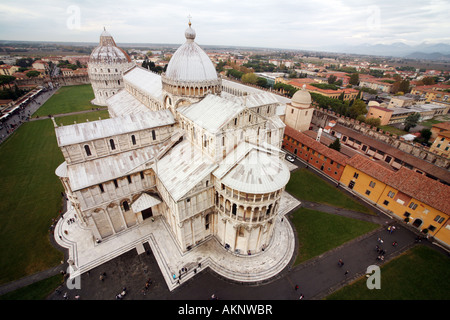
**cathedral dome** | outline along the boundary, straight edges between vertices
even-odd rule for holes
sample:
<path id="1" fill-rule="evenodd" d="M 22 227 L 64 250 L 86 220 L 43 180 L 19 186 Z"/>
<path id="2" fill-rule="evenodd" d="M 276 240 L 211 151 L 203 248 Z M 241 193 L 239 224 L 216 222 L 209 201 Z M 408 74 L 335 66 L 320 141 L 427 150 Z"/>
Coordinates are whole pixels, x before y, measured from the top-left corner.
<path id="1" fill-rule="evenodd" d="M 197 81 L 214 80 L 218 79 L 216 70 L 211 60 L 205 52 L 194 42 L 196 35 L 195 31 L 189 26 L 185 32 L 186 42 L 178 48 L 170 60 L 166 71 L 165 76 L 173 80 L 186 81 Z"/>
<path id="2" fill-rule="evenodd" d="M 110 33 L 104 30 L 100 37 L 100 44 L 92 52 L 90 56 L 90 62 L 99 63 L 130 63 L 131 59 L 125 51 L 117 46 L 113 38 Z"/>
<path id="3" fill-rule="evenodd" d="M 311 103 L 312 102 L 310 93 L 306 90 L 306 86 L 304 85 L 302 89 L 297 91 L 296 92 L 293 96 L 291 100 L 291 104 L 294 106 L 304 107 L 305 105 L 309 106 Z"/>
<path id="4" fill-rule="evenodd" d="M 211 60 L 202 48 L 195 43 L 196 32 L 191 27 L 190 21 L 189 26 L 185 31 L 186 42 L 179 47 L 173 55 L 167 67 L 166 71 L 162 76 L 163 87 L 165 91 L 180 96 L 200 98 L 209 93 L 220 93 L 221 89 L 221 80 L 218 76 L 214 65 Z"/>

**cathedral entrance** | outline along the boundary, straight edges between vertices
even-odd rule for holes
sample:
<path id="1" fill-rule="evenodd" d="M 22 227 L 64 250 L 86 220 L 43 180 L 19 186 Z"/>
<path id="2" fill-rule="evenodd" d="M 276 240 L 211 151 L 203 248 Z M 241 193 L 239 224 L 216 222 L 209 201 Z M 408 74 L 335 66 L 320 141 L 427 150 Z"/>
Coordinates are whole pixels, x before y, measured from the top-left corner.
<path id="1" fill-rule="evenodd" d="M 152 209 L 151 207 L 147 209 L 146 209 L 142 211 L 141 210 L 143 220 L 147 219 L 148 218 L 152 217 Z"/>

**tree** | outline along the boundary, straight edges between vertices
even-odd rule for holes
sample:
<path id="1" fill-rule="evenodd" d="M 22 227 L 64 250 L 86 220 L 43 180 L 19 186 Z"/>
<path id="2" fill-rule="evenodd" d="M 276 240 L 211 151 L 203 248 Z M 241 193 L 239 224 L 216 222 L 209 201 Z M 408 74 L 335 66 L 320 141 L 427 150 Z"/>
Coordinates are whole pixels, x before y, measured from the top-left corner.
<path id="1" fill-rule="evenodd" d="M 381 120 L 378 118 L 366 118 L 365 121 L 365 123 L 371 126 L 379 127 L 381 124 Z"/>
<path id="2" fill-rule="evenodd" d="M 430 77 L 425 77 L 422 79 L 422 83 L 425 85 L 431 85 L 435 84 L 435 82 L 434 78 Z"/>
<path id="3" fill-rule="evenodd" d="M 336 76 L 332 75 L 331 74 L 328 78 L 328 83 L 330 84 L 334 84 L 336 82 L 337 78 Z"/>
<path id="4" fill-rule="evenodd" d="M 352 73 L 350 77 L 349 84 L 354 85 L 358 85 L 359 81 L 359 74 L 357 73 Z"/>
<path id="5" fill-rule="evenodd" d="M 354 102 L 351 106 L 348 111 L 349 113 L 349 117 L 356 119 L 359 115 L 363 115 L 367 113 L 366 105 L 363 100 L 358 99 L 354 101 Z"/>
<path id="6" fill-rule="evenodd" d="M 255 84 L 257 83 L 257 79 L 258 77 L 253 73 L 247 73 L 243 75 L 242 74 L 241 81 L 244 83 Z"/>
<path id="7" fill-rule="evenodd" d="M 32 78 L 36 77 L 40 75 L 40 72 L 35 70 L 33 70 L 26 73 L 26 75 L 27 77 Z"/>
<path id="8" fill-rule="evenodd" d="M 15 78 L 14 76 L 6 75 L 0 75 L 0 84 L 3 88 L 4 89 L 7 84 L 10 88 L 10 86 L 13 82 L 14 84 Z"/>
<path id="9" fill-rule="evenodd" d="M 329 148 L 339 151 L 340 151 L 341 147 L 340 141 L 339 138 L 336 138 L 334 142 L 332 142 L 329 146 Z"/>
<path id="10" fill-rule="evenodd" d="M 269 86 L 268 85 L 267 79 L 260 77 L 258 77 L 257 80 L 256 84 L 261 87 L 265 88 Z"/>
<path id="11" fill-rule="evenodd" d="M 414 114 L 410 114 L 405 120 L 405 125 L 404 130 L 408 132 L 409 132 L 410 129 L 416 126 L 420 118 L 420 114 L 418 113 L 412 113 Z"/>

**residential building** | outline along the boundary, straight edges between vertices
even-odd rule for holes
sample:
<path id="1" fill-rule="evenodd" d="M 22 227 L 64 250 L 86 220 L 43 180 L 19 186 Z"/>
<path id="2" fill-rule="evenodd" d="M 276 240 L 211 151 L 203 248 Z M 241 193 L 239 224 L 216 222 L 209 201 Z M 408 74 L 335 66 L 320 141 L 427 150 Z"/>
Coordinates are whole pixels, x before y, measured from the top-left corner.
<path id="1" fill-rule="evenodd" d="M 335 150 L 324 145 L 320 142 L 310 137 L 304 133 L 287 126 L 286 125 L 283 141 L 283 148 L 317 169 L 322 171 L 325 174 L 334 180 L 339 181 L 345 167 L 348 157 Z"/>
<path id="2" fill-rule="evenodd" d="M 393 216 L 408 223 L 425 235 L 430 236 L 444 245 L 450 248 L 450 229 L 449 225 L 450 205 L 450 186 L 441 183 L 406 168 L 395 171 L 373 160 L 361 155 L 356 155 L 348 160 L 340 181 L 354 192 L 386 211 Z"/>
<path id="3" fill-rule="evenodd" d="M 446 157 L 450 157 L 450 130 L 446 130 L 448 131 L 443 131 L 438 133 L 436 138 L 430 148 L 430 151 Z"/>

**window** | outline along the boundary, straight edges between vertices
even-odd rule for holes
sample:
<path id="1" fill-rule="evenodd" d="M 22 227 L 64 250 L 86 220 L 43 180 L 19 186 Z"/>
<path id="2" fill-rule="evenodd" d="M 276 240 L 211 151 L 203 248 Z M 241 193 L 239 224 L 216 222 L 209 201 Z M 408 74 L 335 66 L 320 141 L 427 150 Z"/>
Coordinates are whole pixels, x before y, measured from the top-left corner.
<path id="1" fill-rule="evenodd" d="M 434 220 L 435 221 L 439 223 L 440 225 L 445 219 L 446 218 L 439 216 L 441 215 L 437 215 Z"/>
<path id="2" fill-rule="evenodd" d="M 416 204 L 413 202 L 411 202 L 408 207 L 414 210 L 417 208 L 417 204 Z"/>
<path id="3" fill-rule="evenodd" d="M 353 176 L 356 180 L 359 176 L 359 174 L 355 172 Z"/>
<path id="4" fill-rule="evenodd" d="M 136 145 L 136 140 L 135 135 L 132 135 L 131 138 L 133 146 L 134 145 Z"/>
<path id="5" fill-rule="evenodd" d="M 155 140 L 156 140 L 156 135 L 155 130 L 152 130 L 152 139 Z M 194 138 L 195 136 L 195 130 L 194 132 Z"/>
<path id="6" fill-rule="evenodd" d="M 129 211 L 130 209 L 129 205 L 127 201 L 124 201 L 122 204 L 122 206 L 124 210 L 125 211 Z"/>
<path id="7" fill-rule="evenodd" d="M 110 144 L 111 150 L 115 150 L 115 144 L 113 139 L 111 139 L 109 140 Z"/>
<path id="8" fill-rule="evenodd" d="M 87 145 L 85 145 L 84 148 L 87 156 L 91 156 L 91 154 L 90 147 Z"/>
<path id="9" fill-rule="evenodd" d="M 370 190 L 366 190 L 365 193 L 366 195 L 370 195 L 371 191 Z"/>
<path id="10" fill-rule="evenodd" d="M 113 180 L 113 181 L 115 188 L 118 188 L 118 183 L 116 179 Z"/>
<path id="11" fill-rule="evenodd" d="M 144 174 L 141 170 L 140 175 L 141 180 L 145 179 L 144 178 Z"/>
<path id="12" fill-rule="evenodd" d="M 205 216 L 205 229 L 208 230 L 209 228 L 209 217 L 210 215 L 209 214 Z"/>
<path id="13" fill-rule="evenodd" d="M 104 189 L 102 184 L 100 184 L 98 185 L 101 192 L 102 193 L 104 193 Z"/>
<path id="14" fill-rule="evenodd" d="M 372 189 L 373 188 L 375 187 L 376 183 L 372 181 L 369 183 L 369 185 Z"/>
<path id="15" fill-rule="evenodd" d="M 395 193 L 391 191 L 388 192 L 388 197 L 393 198 L 395 195 Z"/>
<path id="16" fill-rule="evenodd" d="M 383 205 L 388 206 L 389 205 L 389 201 L 385 200 L 384 199 Z"/>
<path id="17" fill-rule="evenodd" d="M 237 211 L 237 205 L 235 204 L 233 204 L 232 209 L 232 214 L 235 215 L 236 215 Z"/>
<path id="18" fill-rule="evenodd" d="M 127 175 L 127 179 L 129 184 L 131 184 L 132 183 L 131 176 L 129 175 Z"/>

